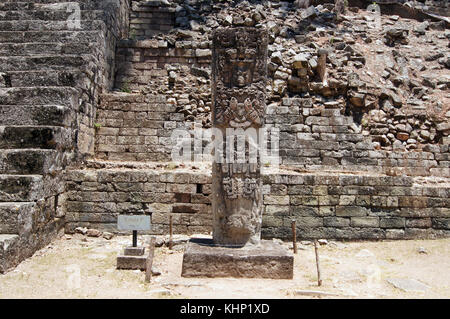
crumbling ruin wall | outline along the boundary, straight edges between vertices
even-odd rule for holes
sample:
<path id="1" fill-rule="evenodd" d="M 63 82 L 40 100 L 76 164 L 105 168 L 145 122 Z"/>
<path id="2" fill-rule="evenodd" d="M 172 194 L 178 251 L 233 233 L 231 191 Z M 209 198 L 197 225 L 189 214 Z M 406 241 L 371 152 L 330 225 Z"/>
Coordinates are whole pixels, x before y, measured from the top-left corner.
<path id="1" fill-rule="evenodd" d="M 89 81 L 82 79 L 73 82 L 73 86 L 79 86 L 84 83 L 89 87 L 83 94 L 78 113 L 77 136 L 77 162 L 82 161 L 85 157 L 94 155 L 95 133 L 95 125 L 96 110 L 99 103 L 99 97 L 102 92 L 106 92 L 112 89 L 115 85 L 116 46 L 118 41 L 123 38 L 128 36 L 129 24 L 129 2 L 126 0 L 110 1 L 93 2 L 89 5 L 95 9 L 100 18 L 103 23 L 101 26 L 98 38 L 90 42 L 91 51 L 86 52 L 95 52 L 96 60 L 91 64 L 86 66 L 89 76 Z M 86 51 L 81 47 L 79 47 L 79 55 Z M 76 46 L 76 42 L 72 45 Z"/>
<path id="2" fill-rule="evenodd" d="M 96 158 L 115 162 L 126 161 L 171 161 L 170 153 L 175 143 L 170 137 L 175 129 L 187 129 L 193 138 L 194 128 L 211 128 L 210 61 L 211 57 L 210 34 L 218 26 L 246 26 L 262 23 L 269 31 L 269 79 L 266 115 L 268 127 L 277 127 L 280 132 L 279 151 L 282 167 L 290 168 L 290 172 L 265 176 L 263 236 L 289 239 L 291 220 L 296 218 L 299 238 L 377 239 L 428 238 L 449 235 L 449 208 L 447 179 L 450 175 L 449 134 L 449 109 L 442 94 L 448 90 L 449 80 L 443 74 L 450 66 L 447 54 L 440 51 L 423 53 L 423 57 L 404 50 L 431 36 L 437 49 L 449 38 L 445 23 L 438 19 L 406 26 L 398 16 L 382 16 L 382 29 L 374 27 L 375 18 L 354 7 L 347 14 L 360 13 L 353 19 L 345 18 L 338 29 L 332 4 L 299 10 L 287 2 L 270 2 L 266 5 L 214 3 L 206 1 L 184 4 L 173 0 L 169 6 L 162 4 L 159 8 L 136 2 L 132 5 L 130 39 L 121 41 L 117 49 L 116 92 L 103 95 L 96 121 Z M 138 212 L 152 215 L 155 234 L 167 233 L 169 215 L 174 216 L 176 231 L 182 233 L 207 232 L 211 230 L 209 173 L 200 181 L 183 173 L 126 170 L 119 173 L 105 169 L 101 171 L 76 171 L 68 180 L 70 191 L 67 195 L 68 233 L 80 226 L 113 230 L 117 214 Z M 154 20 L 168 18 L 163 29 L 157 30 Z M 422 21 L 424 16 L 411 9 L 416 16 L 407 16 Z M 291 170 L 304 171 L 298 175 Z M 381 82 L 370 81 L 378 77 Z"/>
<path id="3" fill-rule="evenodd" d="M 280 154 L 282 164 L 319 169 L 369 170 L 390 174 L 450 176 L 448 147 L 449 141 L 448 106 L 438 98 L 439 91 L 446 92 L 449 83 L 446 77 L 434 79 L 427 74 L 416 78 L 415 61 L 410 57 L 406 58 L 399 51 L 399 47 L 434 30 L 445 30 L 440 22 L 425 22 L 414 27 L 411 33 L 404 25 L 395 23 L 399 18 L 385 18 L 388 27 L 378 31 L 370 25 L 372 16 L 361 23 L 344 22 L 344 31 L 354 36 L 342 36 L 330 31 L 329 41 L 313 40 L 325 37 L 324 31 L 316 31 L 318 24 L 327 28 L 334 25 L 333 6 L 311 7 L 296 14 L 296 7 L 286 3 L 270 3 L 272 13 L 261 5 L 254 6 L 252 15 L 245 15 L 251 6 L 215 4 L 206 1 L 188 6 L 173 1 L 167 8 L 175 12 L 175 30 L 161 32 L 156 39 L 147 39 L 143 36 L 121 42 L 118 50 L 117 89 L 123 92 L 158 95 L 159 100 L 167 102 L 167 115 L 114 109 L 116 113 L 100 112 L 96 120 L 102 127 L 97 138 L 97 145 L 111 151 L 98 153 L 101 159 L 145 159 L 145 155 L 135 145 L 145 138 L 135 133 L 147 113 L 146 123 L 158 121 L 160 126 L 150 140 L 160 155 L 151 155 L 146 158 L 167 158 L 173 144 L 167 144 L 171 129 L 179 128 L 210 127 L 210 32 L 219 25 L 249 25 L 263 22 L 270 34 L 268 104 L 269 124 L 281 129 Z M 425 57 L 426 68 L 444 70 L 449 67 L 447 55 L 437 52 Z M 383 62 L 379 56 L 366 54 L 359 50 L 361 41 L 368 45 L 374 42 L 380 36 L 388 49 L 376 47 L 377 52 L 383 52 Z M 384 88 L 368 82 L 373 74 L 363 79 L 361 71 L 370 66 L 376 68 L 385 67 L 380 77 L 385 84 Z M 155 18 L 155 7 L 141 6 L 136 2 L 133 6 L 134 15 L 153 9 L 151 16 Z M 135 129 L 129 138 L 120 137 L 127 127 Z M 310 96 L 304 103 L 290 97 L 296 96 Z M 149 101 L 149 110 L 157 105 Z M 108 111 L 108 101 L 101 106 Z M 131 23 L 132 30 L 139 24 Z M 431 100 L 428 94 L 437 94 Z M 279 21 L 284 16 L 284 23 Z"/>
<path id="4" fill-rule="evenodd" d="M 287 238 L 286 222 L 294 216 L 298 217 L 299 233 L 308 238 L 317 227 L 317 236 L 343 238 L 383 238 L 446 235 L 448 231 L 448 198 L 450 113 L 447 93 L 450 81 L 446 75 L 450 66 L 448 51 L 448 23 L 437 17 L 421 23 L 396 16 L 383 16 L 381 30 L 373 26 L 375 18 L 350 7 L 348 15 L 337 18 L 332 3 L 299 9 L 292 2 L 274 1 L 152 1 L 73 1 L 36 0 L 25 2 L 1 2 L 0 11 L 0 273 L 10 268 L 50 241 L 64 225 L 69 232 L 77 225 L 112 225 L 118 212 L 130 213 L 138 210 L 154 216 L 155 231 L 165 231 L 167 214 L 180 214 L 179 232 L 204 231 L 209 224 L 208 181 L 202 180 L 183 187 L 176 174 L 166 180 L 155 178 L 155 186 L 147 178 L 134 176 L 135 170 L 125 171 L 124 184 L 120 186 L 96 176 L 101 172 L 85 170 L 76 178 L 69 174 L 66 194 L 63 179 L 68 164 L 79 167 L 84 159 L 122 161 L 169 161 L 172 146 L 170 136 L 175 128 L 211 128 L 210 58 L 211 31 L 219 26 L 265 26 L 269 33 L 268 125 L 280 128 L 280 155 L 284 166 L 309 171 L 308 183 L 294 182 L 306 194 L 290 193 L 291 182 L 283 182 L 275 175 L 266 181 L 264 235 Z M 358 179 L 349 186 L 329 172 L 333 184 L 315 177 L 323 170 L 342 172 L 354 171 Z M 67 5 L 78 5 L 81 11 L 77 20 L 69 19 L 76 10 L 68 11 Z M 414 184 L 395 184 L 399 175 Z M 413 176 L 434 176 L 439 178 L 423 181 Z M 77 22 L 82 22 L 75 30 L 66 21 Z M 322 216 L 328 205 L 336 210 Z M 309 194 L 310 189 L 314 199 L 295 197 Z M 347 193 L 337 194 L 333 185 Z M 372 182 L 365 178 L 379 173 Z M 295 206 L 303 207 L 297 216 Z M 154 206 L 144 206 L 151 199 Z"/>

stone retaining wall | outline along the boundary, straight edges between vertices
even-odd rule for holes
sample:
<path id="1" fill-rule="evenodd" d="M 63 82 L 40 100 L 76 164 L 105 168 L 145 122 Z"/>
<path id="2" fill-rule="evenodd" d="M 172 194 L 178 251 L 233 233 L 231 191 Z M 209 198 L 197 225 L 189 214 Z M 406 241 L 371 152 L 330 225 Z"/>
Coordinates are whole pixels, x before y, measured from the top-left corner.
<path id="1" fill-rule="evenodd" d="M 284 171 L 279 174 L 267 174 L 263 177 L 264 206 L 262 235 L 266 238 L 278 238 L 289 239 L 291 235 L 291 220 L 296 219 L 298 239 L 323 238 L 348 239 L 393 239 L 432 238 L 450 235 L 450 186 L 445 184 L 420 184 L 413 177 L 397 177 L 353 174 L 345 173 L 338 174 L 326 173 L 321 174 L 288 172 Z M 191 234 L 196 233 L 207 233 L 211 231 L 212 219 L 209 196 L 211 192 L 211 173 L 201 172 L 124 169 L 102 169 L 98 170 L 74 170 L 67 173 L 67 188 L 66 199 L 59 202 L 66 211 L 66 232 L 70 233 L 79 226 L 116 231 L 117 214 L 152 214 L 153 234 L 168 234 L 169 215 L 173 215 L 174 229 L 175 233 Z"/>
<path id="2" fill-rule="evenodd" d="M 280 129 L 280 154 L 283 164 L 298 166 L 305 166 L 310 169 L 370 171 L 389 175 L 430 176 L 450 176 L 450 156 L 448 144 L 425 145 L 421 150 L 406 151 L 401 143 L 393 145 L 393 150 L 381 149 L 383 130 L 397 136 L 403 133 L 410 136 L 405 130 L 409 119 L 415 117 L 406 115 L 399 118 L 399 125 L 393 125 L 386 121 L 380 121 L 377 125 L 366 127 L 355 120 L 353 116 L 345 115 L 345 106 L 343 102 L 326 102 L 318 106 L 313 104 L 311 99 L 285 98 L 280 105 L 274 104 L 268 106 L 268 114 L 266 122 Z"/>
<path id="3" fill-rule="evenodd" d="M 406 151 L 401 143 L 392 151 L 379 148 L 385 130 L 399 136 L 413 134 L 418 132 L 406 132 L 410 117 L 406 116 L 397 119 L 399 124 L 380 123 L 375 127 L 364 127 L 356 122 L 353 117 L 345 114 L 345 105 L 343 101 L 326 102 L 320 105 L 313 105 L 312 98 L 284 98 L 281 102 L 268 105 L 267 109 L 266 124 L 267 128 L 274 127 L 279 128 L 279 152 L 281 164 L 304 167 L 311 170 L 324 170 L 370 171 L 388 175 L 431 176 L 450 177 L 450 160 L 449 145 L 445 144 L 426 145 L 423 149 Z M 193 128 L 201 123 L 186 120 L 186 116 L 180 112 L 173 98 L 167 98 L 164 94 L 148 95 L 115 93 L 103 95 L 101 104 L 97 113 L 96 152 L 97 158 L 108 160 L 147 161 L 172 161 L 171 154 L 174 143 L 171 138 L 173 131 L 182 128 L 191 133 Z"/>
<path id="4" fill-rule="evenodd" d="M 105 10 L 101 13 L 104 25 L 99 28 L 102 32 L 91 45 L 90 49 L 94 54 L 97 59 L 96 63 L 88 66 L 88 70 L 89 80 L 85 79 L 73 79 L 71 85 L 76 85 L 82 89 L 77 116 L 77 150 L 79 158 L 93 155 L 94 151 L 94 142 L 95 138 L 94 123 L 96 115 L 96 111 L 99 101 L 99 95 L 103 92 L 111 90 L 115 84 L 115 72 L 116 58 L 115 54 L 117 42 L 128 34 L 129 14 L 129 0 L 120 0 L 115 4 L 111 2 L 97 3 L 98 9 Z M 85 53 L 84 48 L 74 43 L 73 45 L 76 49 L 78 54 Z"/>
<path id="5" fill-rule="evenodd" d="M 148 1 L 144 2 L 140 1 L 131 1 L 130 20 L 130 37 L 153 36 L 162 33 L 166 33 L 175 27 L 175 12 L 174 8 L 166 7 L 162 5 L 157 1 Z"/>
<path id="6" fill-rule="evenodd" d="M 324 33 L 318 30 L 302 33 L 298 27 L 291 34 L 284 24 L 273 17 L 266 22 L 270 35 L 268 76 L 267 125 L 280 128 L 280 155 L 283 163 L 312 169 L 368 171 L 390 175 L 433 176 L 450 177 L 450 126 L 447 121 L 450 113 L 440 100 L 434 107 L 428 94 L 440 94 L 446 91 L 449 83 L 444 77 L 431 83 L 428 76 L 415 80 L 401 76 L 395 70 L 405 69 L 405 61 L 410 60 L 408 68 L 416 68 L 412 58 L 397 52 L 407 47 L 403 45 L 392 51 L 389 46 L 374 48 L 388 59 L 376 68 L 386 70 L 378 77 L 392 81 L 393 85 L 372 85 L 357 69 L 368 67 L 370 60 L 360 49 L 362 40 L 367 45 L 376 39 L 366 21 L 349 23 L 347 27 L 354 29 L 351 37 L 345 37 L 337 33 L 324 44 L 315 43 Z M 210 50 L 210 31 L 224 23 L 239 26 L 245 22 L 215 12 L 221 8 L 219 3 L 205 5 L 193 3 L 194 10 L 179 1 L 170 1 L 172 10 L 179 5 L 175 27 L 170 33 L 120 41 L 117 52 L 116 90 L 131 93 L 129 97 L 113 94 L 104 97 L 96 121 L 99 127 L 96 138 L 96 157 L 109 160 L 168 161 L 171 147 L 168 137 L 175 128 L 211 127 Z M 410 41 L 418 41 L 425 33 L 442 39 L 446 32 L 438 22 L 419 24 L 415 22 L 406 30 Z M 443 70 L 445 57 L 443 53 L 425 57 L 424 63 L 429 70 Z M 144 11 L 156 9 L 140 1 L 141 6 L 134 2 L 131 14 L 135 19 L 144 18 Z M 272 2 L 271 7 L 285 12 L 289 19 L 298 19 L 296 11 L 284 3 Z M 300 11 L 323 22 L 330 18 L 328 6 L 312 12 Z M 398 34 L 391 27 L 394 22 L 384 15 L 384 40 L 390 40 L 391 33 Z M 306 18 L 300 21 L 307 29 L 312 23 Z M 197 17 L 200 13 L 209 18 L 204 21 Z M 264 15 L 271 15 L 275 10 L 267 10 Z M 142 23 L 142 29 L 152 28 Z M 291 98 L 302 95 L 306 98 Z"/>
<path id="7" fill-rule="evenodd" d="M 171 161 L 170 155 L 172 143 L 170 137 L 173 129 L 184 126 L 184 115 L 177 113 L 174 105 L 167 102 L 165 96 L 124 95 L 110 94 L 102 96 L 102 102 L 97 113 L 96 152 L 96 157 L 100 159 L 134 161 Z"/>
<path id="8" fill-rule="evenodd" d="M 211 61 L 211 51 L 209 48 L 209 41 L 199 43 L 195 41 L 178 41 L 174 47 L 170 47 L 166 40 L 123 40 L 119 42 L 116 54 L 117 63 L 116 74 L 117 72 L 116 87 L 126 92 L 128 90 L 139 90 L 147 86 L 155 88 L 163 92 L 170 90 L 190 92 L 189 88 L 193 86 L 198 85 L 197 81 L 188 84 L 188 88 L 178 87 L 176 85 L 174 76 L 181 79 L 190 74 L 192 68 L 205 68 L 208 70 L 203 72 L 209 73 Z"/>

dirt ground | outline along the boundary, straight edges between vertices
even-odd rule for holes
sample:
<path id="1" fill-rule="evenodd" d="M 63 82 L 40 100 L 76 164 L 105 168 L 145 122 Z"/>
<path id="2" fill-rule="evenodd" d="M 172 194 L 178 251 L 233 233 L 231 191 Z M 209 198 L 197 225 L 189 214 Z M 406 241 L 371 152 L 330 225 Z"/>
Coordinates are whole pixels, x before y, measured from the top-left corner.
<path id="1" fill-rule="evenodd" d="M 246 279 L 222 278 L 211 279 L 205 278 L 181 278 L 181 270 L 184 244 L 176 245 L 172 251 L 165 247 L 156 248 L 153 269 L 162 273 L 157 276 L 153 276 L 151 284 L 144 283 L 145 273 L 140 271 L 126 270 L 115 270 L 116 258 L 125 245 L 129 245 L 132 238 L 120 236 L 109 240 L 101 238 L 89 238 L 82 235 L 65 235 L 22 263 L 14 270 L 0 276 L 0 298 L 194 298 L 223 298 L 227 299 L 244 298 L 267 298 L 271 299 L 288 298 L 450 298 L 450 239 L 397 241 L 361 242 L 336 242 L 332 241 L 320 246 L 319 251 L 323 284 L 318 288 L 314 249 L 310 242 L 302 242 L 298 244 L 298 252 L 295 256 L 294 280 Z M 418 281 L 420 286 L 413 291 L 406 291 L 391 284 L 392 279 L 408 279 Z M 148 236 L 140 236 L 140 244 L 148 243 Z M 292 243 L 283 243 L 287 248 L 292 250 Z"/>

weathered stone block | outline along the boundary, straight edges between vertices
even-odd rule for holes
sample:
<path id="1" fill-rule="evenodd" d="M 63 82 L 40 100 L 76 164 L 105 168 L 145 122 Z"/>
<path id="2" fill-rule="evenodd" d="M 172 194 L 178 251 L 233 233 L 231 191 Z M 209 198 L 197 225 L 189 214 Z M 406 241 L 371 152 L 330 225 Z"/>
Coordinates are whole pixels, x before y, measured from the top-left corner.
<path id="1" fill-rule="evenodd" d="M 125 247 L 124 251 L 124 255 L 127 256 L 143 256 L 145 252 L 145 247 L 137 247 L 127 246 L 129 247 Z"/>
<path id="2" fill-rule="evenodd" d="M 278 227 L 283 226 L 283 218 L 278 216 L 270 215 L 263 216 L 262 223 L 262 227 Z"/>
<path id="3" fill-rule="evenodd" d="M 440 229 L 450 229 L 450 218 L 432 218 L 432 224 L 433 228 Z"/>
<path id="4" fill-rule="evenodd" d="M 432 227 L 432 223 L 431 218 L 406 218 L 405 225 L 406 227 L 411 228 L 428 228 Z"/>
<path id="5" fill-rule="evenodd" d="M 324 226 L 322 217 L 298 217 L 296 218 L 297 224 L 297 226 L 301 228 L 308 227 L 319 227 Z"/>
<path id="6" fill-rule="evenodd" d="M 39 175 L 48 173 L 50 169 L 55 170 L 61 170 L 65 162 L 64 157 L 60 155 L 58 157 L 58 152 L 54 150 L 24 149 L 22 150 L 19 149 L 15 150 L 0 150 L 0 174 L 35 174 Z"/>
<path id="7" fill-rule="evenodd" d="M 263 215 L 264 218 L 264 215 L 289 215 L 290 207 L 286 205 L 265 205 L 265 212 Z"/>
<path id="8" fill-rule="evenodd" d="M 215 246 L 211 240 L 205 240 L 193 239 L 188 243 L 183 258 L 182 277 L 222 277 L 288 279 L 293 279 L 293 256 L 282 246 L 271 241 L 262 241 L 256 246 L 250 245 L 239 248 L 235 248 Z"/>
<path id="9" fill-rule="evenodd" d="M 24 201 L 32 201 L 40 199 L 44 194 L 44 182 L 41 176 L 27 176 L 5 175 L 0 175 L 0 200 L 5 202 Z"/>
<path id="10" fill-rule="evenodd" d="M 119 269 L 126 269 L 145 270 L 146 268 L 146 260 L 147 260 L 146 256 L 118 256 L 117 259 L 117 263 L 116 268 Z"/>
<path id="11" fill-rule="evenodd" d="M 342 228 L 336 228 L 336 238 L 339 239 L 354 239 L 352 240 L 359 239 L 383 239 L 387 236 L 384 230 L 379 228 L 365 227 L 360 228 L 354 227 L 344 227 Z"/>
<path id="12" fill-rule="evenodd" d="M 319 206 L 340 205 L 339 204 L 339 196 L 337 195 L 330 195 L 326 196 L 320 196 L 318 197 L 319 201 Z"/>
<path id="13" fill-rule="evenodd" d="M 356 197 L 353 195 L 342 195 L 341 197 L 340 195 L 339 205 L 342 206 L 347 206 L 355 204 Z"/>
<path id="14" fill-rule="evenodd" d="M 291 216 L 295 218 L 299 217 L 299 218 L 303 217 L 314 216 L 319 216 L 318 208 L 317 207 L 303 206 L 290 206 L 290 212 Z"/>
<path id="15" fill-rule="evenodd" d="M 380 225 L 379 218 L 377 217 L 351 217 L 351 226 L 354 227 L 379 227 Z"/>
<path id="16" fill-rule="evenodd" d="M 403 239 L 405 236 L 405 231 L 402 229 L 387 229 L 386 232 L 386 239 Z"/>
<path id="17" fill-rule="evenodd" d="M 290 201 L 290 197 L 286 195 L 284 196 L 268 195 L 264 195 L 264 204 L 277 205 L 289 205 Z"/>
<path id="18" fill-rule="evenodd" d="M 319 215 L 322 216 L 334 216 L 335 214 L 336 209 L 335 206 L 319 206 Z"/>
<path id="19" fill-rule="evenodd" d="M 324 226 L 331 227 L 346 227 L 350 226 L 350 218 L 334 217 L 325 217 L 324 216 L 323 221 Z"/>
<path id="20" fill-rule="evenodd" d="M 383 228 L 404 228 L 405 226 L 405 218 L 397 217 L 392 217 L 390 218 L 381 218 L 380 221 L 380 227 Z"/>
<path id="21" fill-rule="evenodd" d="M 288 188 L 288 194 L 291 195 L 312 195 L 313 191 L 313 187 L 304 185 L 289 185 Z"/>
<path id="22" fill-rule="evenodd" d="M 336 207 L 336 216 L 341 217 L 347 217 L 362 216 L 366 216 L 368 212 L 367 208 L 356 206 L 340 206 Z"/>
<path id="23" fill-rule="evenodd" d="M 166 186 L 166 191 L 169 192 L 178 193 L 182 193 L 195 194 L 197 191 L 197 185 L 195 184 L 174 184 L 168 183 Z"/>

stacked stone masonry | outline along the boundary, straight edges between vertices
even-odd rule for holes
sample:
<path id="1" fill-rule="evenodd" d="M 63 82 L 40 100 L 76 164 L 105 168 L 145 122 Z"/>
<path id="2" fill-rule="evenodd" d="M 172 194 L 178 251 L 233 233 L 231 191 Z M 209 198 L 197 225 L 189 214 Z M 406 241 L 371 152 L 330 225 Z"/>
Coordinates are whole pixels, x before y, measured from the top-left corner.
<path id="1" fill-rule="evenodd" d="M 145 2 L 135 1 L 131 1 L 130 22 L 131 37 L 136 38 L 142 36 L 153 36 L 162 33 L 167 33 L 175 27 L 175 9 L 161 5 L 158 1 L 149 1 Z"/>
<path id="2" fill-rule="evenodd" d="M 180 77 L 190 73 L 192 68 L 206 69 L 209 70 L 211 61 L 211 52 L 208 41 L 200 45 L 193 41 L 186 40 L 177 42 L 175 47 L 169 48 L 168 41 L 151 39 L 152 40 L 123 40 L 119 42 L 117 52 L 116 83 L 116 87 L 125 92 L 129 90 L 139 89 L 147 85 L 156 88 L 178 89 L 183 91 L 183 87 L 177 87 L 175 83 L 168 77 L 172 69 L 178 71 Z M 185 91 L 189 91 L 186 87 Z"/>
<path id="3" fill-rule="evenodd" d="M 353 117 L 344 115 L 344 106 L 338 102 L 329 102 L 320 107 L 315 107 L 310 98 L 285 98 L 278 104 L 272 104 L 267 107 L 267 128 L 276 127 L 279 131 L 279 154 L 283 165 L 306 167 L 313 170 L 331 170 L 368 171 L 390 175 L 431 176 L 450 176 L 450 160 L 449 145 L 429 145 L 420 151 L 394 151 L 375 149 L 372 143 L 380 138 L 374 130 L 372 135 L 362 135 L 361 126 L 356 124 Z M 103 95 L 97 114 L 96 155 L 99 159 L 137 161 L 171 161 L 171 152 L 175 142 L 171 137 L 175 129 L 193 129 L 193 123 L 186 122 L 183 114 L 177 111 L 177 107 L 164 95 L 147 95 L 115 93 Z"/>
<path id="4" fill-rule="evenodd" d="M 184 125 L 184 119 L 182 114 L 177 113 L 174 105 L 167 102 L 164 96 L 151 96 L 120 94 L 102 95 L 102 102 L 97 112 L 96 156 L 101 159 L 132 161 L 170 161 L 171 147 L 171 134 L 173 130 Z"/>
<path id="5" fill-rule="evenodd" d="M 296 220 L 298 237 L 302 239 L 323 238 L 348 239 L 393 239 L 436 238 L 450 235 L 450 187 L 445 184 L 441 185 L 422 183 L 412 177 L 398 177 L 343 173 L 300 173 L 281 171 L 283 172 L 263 175 L 264 208 L 262 234 L 264 238 L 274 238 L 290 239 L 292 235 L 291 228 L 291 221 Z M 173 216 L 174 232 L 183 234 L 210 233 L 212 225 L 212 218 L 210 197 L 211 191 L 211 173 L 147 169 L 104 169 L 92 170 L 73 170 L 67 175 L 66 212 L 66 232 L 72 233 L 77 226 L 94 228 L 117 232 L 116 223 L 117 215 L 130 213 L 152 215 L 152 234 L 167 234 L 169 227 L 169 217 Z"/>
<path id="6" fill-rule="evenodd" d="M 269 47 L 269 91 L 269 125 L 277 126 L 281 131 L 280 154 L 284 164 L 300 166 L 307 165 L 311 168 L 362 170 L 372 170 L 380 173 L 393 174 L 450 176 L 448 147 L 450 128 L 447 122 L 441 118 L 436 120 L 425 114 L 426 105 L 414 97 L 402 98 L 395 88 L 371 91 L 359 78 L 356 73 L 342 72 L 342 63 L 354 64 L 358 70 L 366 64 L 366 58 L 352 47 L 343 43 L 343 39 L 332 38 L 335 52 L 325 59 L 328 69 L 330 64 L 340 71 L 324 85 L 320 70 L 321 53 L 306 35 L 295 35 L 295 41 L 305 52 L 287 58 L 277 44 L 282 37 L 289 39 L 289 33 L 282 35 L 278 27 L 269 23 L 272 40 L 276 41 Z M 204 128 L 210 127 L 210 59 L 209 32 L 218 21 L 210 21 L 205 25 L 199 25 L 193 12 L 189 17 L 185 11 L 194 10 L 205 14 L 210 6 L 197 4 L 193 10 L 181 5 L 176 11 L 178 21 L 175 26 L 190 26 L 190 30 L 176 28 L 166 37 L 121 41 L 117 59 L 123 62 L 118 65 L 116 87 L 124 92 L 131 91 L 142 94 L 158 95 L 160 100 L 165 100 L 175 108 L 176 116 L 184 116 L 184 122 L 201 123 Z M 447 82 L 430 83 L 424 78 L 425 86 L 430 85 L 444 91 L 449 87 Z M 310 94 L 315 96 L 309 99 L 288 98 L 297 94 Z M 423 97 L 424 88 L 415 87 L 412 92 Z M 341 53 L 348 62 L 336 60 Z M 411 81 L 409 86 L 421 86 L 417 82 Z M 393 81 L 405 81 L 397 76 Z M 317 49 L 306 48 L 302 43 Z M 171 9 L 179 2 L 173 1 Z M 105 119 L 99 116 L 98 123 Z M 174 123 L 167 123 L 169 128 Z M 397 53 L 393 50 L 394 59 Z"/>
<path id="7" fill-rule="evenodd" d="M 292 1 L 263 1 L 257 4 L 246 2 L 233 6 L 223 1 L 157 1 L 32 0 L 28 1 L 3 1 L 0 5 L 0 273 L 10 269 L 51 241 L 62 228 L 71 233 L 78 225 L 116 231 L 116 218 L 119 213 L 152 213 L 153 233 L 167 234 L 169 214 L 174 215 L 176 233 L 210 232 L 211 228 L 210 169 L 197 173 L 132 169 L 79 169 L 89 157 L 93 167 L 104 167 L 104 161 L 170 162 L 173 142 L 169 136 L 177 129 L 211 128 L 211 62 L 210 31 L 219 26 L 263 25 L 269 30 L 267 124 L 280 130 L 279 152 L 282 164 L 291 171 L 264 176 L 263 237 L 290 238 L 290 221 L 296 218 L 299 238 L 372 239 L 431 238 L 449 235 L 450 113 L 448 99 L 450 59 L 446 47 L 450 38 L 447 21 L 399 4 L 382 6 L 382 30 L 373 30 L 369 18 L 357 13 L 373 1 L 349 0 L 351 20 L 337 21 L 330 1 L 317 1 L 316 7 L 297 8 Z M 430 8 L 445 4 L 440 12 L 444 14 L 449 2 L 425 1 Z"/>

